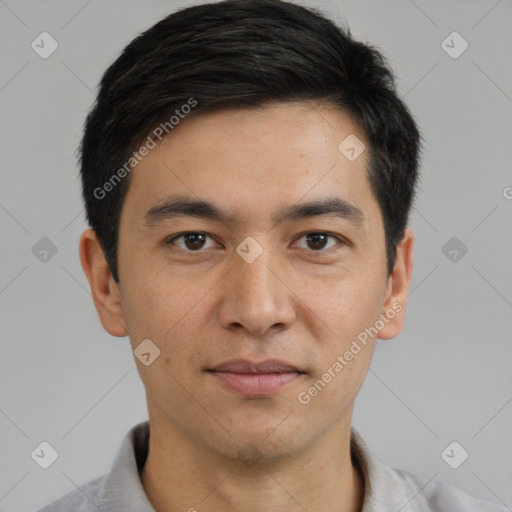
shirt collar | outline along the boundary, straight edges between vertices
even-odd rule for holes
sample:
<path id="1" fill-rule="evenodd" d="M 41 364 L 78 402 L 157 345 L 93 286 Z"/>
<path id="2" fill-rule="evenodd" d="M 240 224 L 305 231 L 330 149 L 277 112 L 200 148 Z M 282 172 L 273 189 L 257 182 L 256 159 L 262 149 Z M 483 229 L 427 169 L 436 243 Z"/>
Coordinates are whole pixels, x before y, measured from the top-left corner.
<path id="1" fill-rule="evenodd" d="M 140 479 L 140 473 L 145 463 L 148 454 L 149 438 L 149 421 L 144 421 L 134 426 L 125 436 L 115 458 L 111 471 L 107 476 L 105 482 L 104 496 L 109 506 L 108 510 L 114 512 L 155 512 L 145 492 Z M 359 468 L 364 480 L 364 499 L 362 512 L 381 512 L 385 510 L 398 510 L 411 499 L 407 494 L 402 478 L 396 471 L 380 462 L 370 451 L 365 441 L 356 429 L 351 427 L 351 455 L 353 463 Z"/>
<path id="2" fill-rule="evenodd" d="M 134 426 L 125 436 L 117 453 L 111 470 L 106 479 L 104 496 L 108 504 L 107 510 L 114 512 L 156 512 L 148 498 L 143 487 L 139 474 L 147 458 L 149 445 L 149 422 L 145 421 Z"/>
<path id="3" fill-rule="evenodd" d="M 378 458 L 373 455 L 365 441 L 359 432 L 353 426 L 351 429 L 351 442 L 350 442 L 352 461 L 355 466 L 359 469 L 363 476 L 364 484 L 364 496 L 362 512 L 381 512 L 389 510 L 397 511 L 403 509 L 412 499 L 407 490 L 403 477 L 400 472 L 382 463 Z M 413 510 L 409 507 L 408 511 Z"/>

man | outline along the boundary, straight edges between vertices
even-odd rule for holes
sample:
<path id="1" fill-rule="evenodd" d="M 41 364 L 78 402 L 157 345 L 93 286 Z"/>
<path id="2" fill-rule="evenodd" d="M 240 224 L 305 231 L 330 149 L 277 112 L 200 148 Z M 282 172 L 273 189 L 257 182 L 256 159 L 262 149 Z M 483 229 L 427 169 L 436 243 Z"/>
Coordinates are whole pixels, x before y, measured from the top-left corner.
<path id="1" fill-rule="evenodd" d="M 125 437 L 111 472 L 47 506 L 43 511 L 203 512 L 307 511 L 311 512 L 504 511 L 457 488 L 387 467 L 374 457 L 351 423 L 354 401 L 368 371 L 376 340 L 396 337 L 402 329 L 412 271 L 414 235 L 407 225 L 417 180 L 420 134 L 409 112 L 395 92 L 392 74 L 377 50 L 356 41 L 316 11 L 276 0 L 228 1 L 190 7 L 170 15 L 132 41 L 103 76 L 97 101 L 87 120 L 81 148 L 81 177 L 90 228 L 80 238 L 80 256 L 102 325 L 112 336 L 129 336 L 147 396 L 149 420 L 134 427 Z"/>

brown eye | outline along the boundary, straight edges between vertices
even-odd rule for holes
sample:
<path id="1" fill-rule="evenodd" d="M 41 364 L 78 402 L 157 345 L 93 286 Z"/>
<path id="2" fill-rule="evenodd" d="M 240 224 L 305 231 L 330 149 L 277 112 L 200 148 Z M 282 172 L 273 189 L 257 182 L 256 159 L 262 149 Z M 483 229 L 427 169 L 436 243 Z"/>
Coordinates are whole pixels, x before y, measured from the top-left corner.
<path id="1" fill-rule="evenodd" d="M 188 233 L 183 233 L 172 238 L 166 243 L 176 245 L 182 249 L 186 250 L 190 252 L 197 252 L 205 247 L 206 240 L 211 237 L 205 233 L 197 232 L 186 232 Z M 176 243 L 177 240 L 182 240 L 182 243 Z"/>
<path id="2" fill-rule="evenodd" d="M 322 233 L 314 233 L 306 236 L 307 242 L 308 243 L 310 248 L 314 250 L 319 250 L 324 248 L 327 242 L 328 238 L 328 236 Z"/>
<path id="3" fill-rule="evenodd" d="M 204 244 L 206 238 L 204 234 L 198 233 L 192 233 L 184 235 L 184 239 L 186 247 L 192 250 L 196 250 L 201 248 Z"/>
<path id="4" fill-rule="evenodd" d="M 305 248 L 304 245 L 301 247 L 314 251 L 321 251 L 327 248 L 328 249 L 336 245 L 336 241 L 339 243 L 344 243 L 339 237 L 323 232 L 310 232 L 302 236 L 299 240 L 303 239 L 306 241 Z M 328 247 L 329 241 L 331 238 L 335 242 Z"/>

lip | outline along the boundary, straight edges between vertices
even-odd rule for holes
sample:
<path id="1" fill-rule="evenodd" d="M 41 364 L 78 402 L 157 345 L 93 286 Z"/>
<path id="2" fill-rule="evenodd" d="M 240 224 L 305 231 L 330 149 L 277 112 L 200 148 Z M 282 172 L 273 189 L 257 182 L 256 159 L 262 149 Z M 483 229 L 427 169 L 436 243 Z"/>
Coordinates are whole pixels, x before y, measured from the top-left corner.
<path id="1" fill-rule="evenodd" d="M 292 372 L 303 373 L 305 372 L 300 372 L 298 368 L 290 364 L 284 362 L 278 359 L 270 359 L 259 362 L 241 359 L 233 359 L 220 364 L 214 367 L 212 371 L 236 373 L 258 373 L 262 374 L 269 373 L 283 373 Z"/>
<path id="2" fill-rule="evenodd" d="M 208 371 L 220 384 L 234 392 L 248 396 L 263 396 L 273 394 L 278 392 L 289 386 L 294 382 L 301 378 L 305 372 L 299 370 L 294 366 L 277 359 L 271 359 L 260 362 L 238 359 L 224 362 L 209 370 Z"/>

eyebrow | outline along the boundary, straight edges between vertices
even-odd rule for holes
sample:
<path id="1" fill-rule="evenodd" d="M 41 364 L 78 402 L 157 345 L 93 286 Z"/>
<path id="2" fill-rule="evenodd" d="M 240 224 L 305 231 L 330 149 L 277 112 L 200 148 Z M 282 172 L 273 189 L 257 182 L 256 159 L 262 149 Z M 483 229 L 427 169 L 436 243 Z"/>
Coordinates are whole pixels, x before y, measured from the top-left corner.
<path id="1" fill-rule="evenodd" d="M 172 196 L 161 203 L 149 209 L 144 216 L 144 222 L 146 226 L 153 227 L 164 221 L 183 216 L 187 216 L 220 221 L 226 223 L 233 222 L 236 217 L 234 210 L 224 208 L 207 201 L 192 199 L 185 196 Z M 360 226 L 365 221 L 365 217 L 361 209 L 345 200 L 337 197 L 313 200 L 308 202 L 295 204 L 283 209 L 272 216 L 272 222 L 276 224 L 288 221 L 294 221 L 324 215 L 336 216 L 349 222 L 356 226 Z"/>

